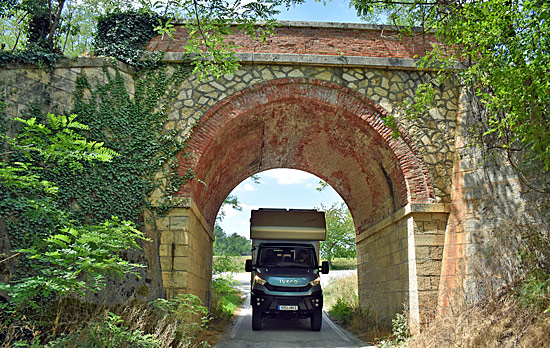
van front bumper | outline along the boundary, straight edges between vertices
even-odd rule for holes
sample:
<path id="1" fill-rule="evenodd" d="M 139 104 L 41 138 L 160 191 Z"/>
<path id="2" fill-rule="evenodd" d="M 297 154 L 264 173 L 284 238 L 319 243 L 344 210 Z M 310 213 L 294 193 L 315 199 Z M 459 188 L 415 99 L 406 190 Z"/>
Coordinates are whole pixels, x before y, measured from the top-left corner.
<path id="1" fill-rule="evenodd" d="M 306 318 L 311 317 L 312 315 L 321 311 L 323 306 L 323 300 L 322 291 L 316 291 L 309 295 L 300 296 L 296 294 L 292 296 L 287 296 L 267 295 L 261 291 L 256 290 L 251 292 L 251 305 L 254 311 L 257 311 L 261 313 L 263 317 L 273 317 Z"/>

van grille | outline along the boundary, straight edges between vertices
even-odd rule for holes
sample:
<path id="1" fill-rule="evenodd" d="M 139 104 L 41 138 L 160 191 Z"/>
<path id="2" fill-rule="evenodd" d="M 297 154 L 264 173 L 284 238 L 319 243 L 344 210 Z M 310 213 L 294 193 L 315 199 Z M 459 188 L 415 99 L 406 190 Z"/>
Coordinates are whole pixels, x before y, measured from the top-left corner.
<path id="1" fill-rule="evenodd" d="M 288 287 L 278 286 L 274 286 L 270 284 L 265 284 L 266 288 L 271 291 L 284 292 L 305 292 L 312 288 L 310 284 L 302 287 Z"/>

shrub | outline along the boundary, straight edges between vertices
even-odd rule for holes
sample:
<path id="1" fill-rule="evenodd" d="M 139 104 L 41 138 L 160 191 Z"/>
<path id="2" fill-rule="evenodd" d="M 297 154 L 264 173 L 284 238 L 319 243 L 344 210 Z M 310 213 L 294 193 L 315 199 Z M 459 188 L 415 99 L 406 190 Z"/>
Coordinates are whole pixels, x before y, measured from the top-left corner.
<path id="1" fill-rule="evenodd" d="M 541 311 L 547 308 L 550 309 L 550 274 L 547 273 L 541 270 L 534 270 L 528 274 L 525 280 L 520 283 L 516 292 L 517 297 L 520 304 L 527 308 Z"/>
<path id="2" fill-rule="evenodd" d="M 244 262 L 239 262 L 237 261 L 243 258 L 239 256 L 225 255 L 219 255 L 213 257 L 213 268 L 212 272 L 214 276 L 219 275 L 223 273 L 233 273 L 240 272 L 243 267 Z"/>
<path id="3" fill-rule="evenodd" d="M 348 324 L 351 320 L 354 314 L 354 306 L 347 302 L 345 298 L 339 297 L 334 305 L 329 309 L 329 314 L 336 319 L 344 324 Z"/>
<path id="4" fill-rule="evenodd" d="M 157 35 L 155 28 L 163 18 L 152 12 L 141 12 L 130 11 L 119 13 L 110 13 L 102 16 L 98 19 L 97 30 L 95 37 L 94 46 L 97 54 L 114 57 L 134 67 L 138 68 L 154 66 L 156 61 L 146 61 L 142 59 L 144 55 L 148 53 L 145 48 L 150 39 Z"/>
<path id="5" fill-rule="evenodd" d="M 232 317 L 239 304 L 242 303 L 242 297 L 240 292 L 232 287 L 235 282 L 231 276 L 220 276 L 212 280 L 213 300 L 212 314 L 215 318 L 224 319 L 228 319 Z"/>
<path id="6" fill-rule="evenodd" d="M 198 338 L 208 322 L 207 310 L 196 295 L 183 294 L 171 299 L 158 299 L 149 305 L 143 304 L 138 304 L 127 306 L 116 306 L 107 308 L 101 305 L 90 309 L 89 305 L 76 302 L 63 302 L 65 311 L 59 314 L 59 319 L 64 333 L 45 346 L 49 348 L 84 348 L 88 347 L 101 348 L 157 348 L 188 347 L 205 346 L 205 343 Z M 76 327 L 75 323 L 84 323 Z M 47 336 L 42 338 L 48 340 Z"/>

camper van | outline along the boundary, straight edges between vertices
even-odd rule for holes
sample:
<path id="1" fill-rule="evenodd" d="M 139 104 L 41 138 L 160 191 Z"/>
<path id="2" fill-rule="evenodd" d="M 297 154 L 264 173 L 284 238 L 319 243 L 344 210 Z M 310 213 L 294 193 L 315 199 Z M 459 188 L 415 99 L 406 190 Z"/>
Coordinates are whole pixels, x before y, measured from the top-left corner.
<path id="1" fill-rule="evenodd" d="M 326 228 L 324 212 L 315 210 L 281 209 L 270 209 L 262 208 L 251 212 L 250 229 L 250 238 L 252 242 L 252 259 L 246 260 L 245 270 L 252 273 L 251 284 L 252 330 L 262 330 L 262 318 L 293 319 L 310 319 L 311 330 L 320 331 L 322 324 L 322 317 L 323 297 L 320 280 L 320 276 L 329 272 L 328 261 L 319 262 L 319 242 L 326 239 Z"/>

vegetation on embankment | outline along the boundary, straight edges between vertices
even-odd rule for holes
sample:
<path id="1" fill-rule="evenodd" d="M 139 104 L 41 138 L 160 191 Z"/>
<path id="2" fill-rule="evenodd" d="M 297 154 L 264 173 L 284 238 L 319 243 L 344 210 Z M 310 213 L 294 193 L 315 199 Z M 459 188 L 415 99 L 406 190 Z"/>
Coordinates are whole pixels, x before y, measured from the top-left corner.
<path id="1" fill-rule="evenodd" d="M 358 285 L 356 274 L 334 279 L 323 289 L 324 299 L 324 305 L 331 317 L 350 331 L 354 333 L 367 342 L 375 342 L 381 337 L 386 337 L 391 334 L 390 330 L 379 322 L 374 311 L 370 308 L 360 306 L 358 298 Z"/>
<path id="2" fill-rule="evenodd" d="M 447 310 L 439 312 L 427 326 L 423 327 L 420 333 L 410 338 L 406 315 L 398 314 L 393 321 L 393 333 L 378 322 L 375 311 L 369 308 L 359 306 L 357 292 L 357 279 L 353 276 L 335 280 L 324 288 L 325 303 L 331 317 L 368 342 L 375 343 L 382 347 L 436 348 L 441 347 L 542 347 L 550 347 L 550 240 L 545 228 L 536 228 L 528 222 L 511 222 L 496 232 L 499 238 L 492 240 L 487 247 L 488 256 L 480 256 L 480 260 L 473 263 L 480 276 L 476 284 L 477 290 L 485 296 L 477 301 L 450 306 Z M 504 285 L 496 288 L 492 282 L 497 278 Z M 494 259 L 490 255 L 510 255 L 510 260 L 503 257 Z M 510 280 L 504 283 L 502 273 L 506 273 Z M 489 259 L 493 262 L 490 269 L 487 265 Z"/>
<path id="3" fill-rule="evenodd" d="M 506 347 L 514 347 L 537 348 L 550 347 L 550 313 L 541 309 L 527 308 L 522 304 L 522 300 L 512 291 L 505 295 L 492 298 L 476 304 L 454 308 L 448 312 L 444 313 L 436 319 L 419 334 L 407 340 L 403 347 L 415 348 L 434 347 L 474 347 L 479 348 Z"/>

